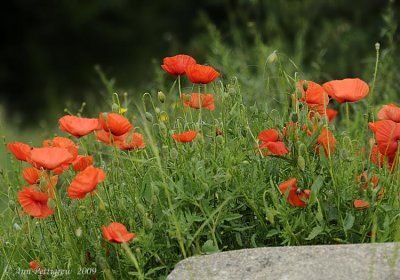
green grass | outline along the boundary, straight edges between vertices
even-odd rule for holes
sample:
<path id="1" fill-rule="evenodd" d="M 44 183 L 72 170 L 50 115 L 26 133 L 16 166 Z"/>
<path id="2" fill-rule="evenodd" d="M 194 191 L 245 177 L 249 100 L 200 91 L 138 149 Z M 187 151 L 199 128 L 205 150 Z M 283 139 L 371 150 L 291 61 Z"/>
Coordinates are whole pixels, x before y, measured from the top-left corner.
<path id="1" fill-rule="evenodd" d="M 322 153 L 316 153 L 314 146 L 316 137 L 309 137 L 305 131 L 299 130 L 297 136 L 285 140 L 290 152 L 287 156 L 265 156 L 256 152 L 258 144 L 257 135 L 266 128 L 275 128 L 281 133 L 285 124 L 292 120 L 295 108 L 290 106 L 289 98 L 300 78 L 314 79 L 302 73 L 297 65 L 286 56 L 277 52 L 277 57 L 270 56 L 274 50 L 257 41 L 252 53 L 227 48 L 214 31 L 213 52 L 208 62 L 223 73 L 222 77 L 207 87 L 197 87 L 182 78 L 182 92 L 198 91 L 214 93 L 216 111 L 186 109 L 182 107 L 177 86 L 172 87 L 174 80 L 161 71 L 156 74 L 157 89 L 163 89 L 167 99 L 163 104 L 159 101 L 155 89 L 139 98 L 120 97 L 124 107 L 129 107 L 126 115 L 145 139 L 146 149 L 127 152 L 103 145 L 92 135 L 73 140 L 80 146 L 80 153 L 94 155 L 96 167 L 102 168 L 107 174 L 106 180 L 97 187 L 97 194 L 78 201 L 69 199 L 65 190 L 76 174 L 71 169 L 60 176 L 56 189 L 57 197 L 51 203 L 56 209 L 55 214 L 45 219 L 36 219 L 22 214 L 16 195 L 25 184 L 20 172 L 27 164 L 18 162 L 1 146 L 1 200 L 5 202 L 1 212 L 2 224 L 0 230 L 2 279 L 37 279 L 37 275 L 16 275 L 20 268 L 29 270 L 29 261 L 39 259 L 45 269 L 72 269 L 72 275 L 60 279 L 90 279 L 94 275 L 99 279 L 164 279 L 178 261 L 190 256 L 244 248 L 267 246 L 360 243 L 400 241 L 400 172 L 398 167 L 394 172 L 374 166 L 369 159 L 371 133 L 368 128 L 368 112 L 374 115 L 379 104 L 373 95 L 362 101 L 349 105 L 350 123 L 345 119 L 346 105 L 334 104 L 341 113 L 334 124 L 328 124 L 324 119 L 314 124 L 330 127 L 337 140 L 336 152 L 328 158 Z M 303 208 L 293 207 L 279 191 L 278 185 L 291 177 L 296 177 L 299 187 L 312 192 L 308 205 Z M 130 232 L 136 233 L 137 237 L 127 244 L 120 245 L 107 242 L 102 236 L 101 227 L 113 221 L 123 223 Z M 39 145 L 41 141 L 53 135 L 51 130 L 42 131 L 43 137 L 15 137 L 5 122 L 1 128 L 8 132 L 5 142 L 17 140 Z M 363 191 L 356 177 L 365 169 L 379 177 L 379 186 Z M 170 134 L 194 129 L 200 133 L 192 143 L 176 143 Z M 356 199 L 369 200 L 371 207 L 361 210 L 355 209 L 352 202 Z M 295 113 L 300 125 L 313 125 L 304 111 Z M 373 83 L 373 63 L 368 76 L 362 78 Z M 100 108 L 99 111 L 110 111 L 117 106 L 111 103 L 109 108 Z M 115 104 L 120 103 L 118 96 L 110 92 Z M 385 191 L 383 198 L 379 200 L 378 193 L 383 187 Z M 112 85 L 103 77 L 108 90 L 112 92 Z M 222 135 L 215 135 L 216 128 L 222 131 Z M 56 131 L 56 135 L 67 136 L 64 132 Z M 87 271 L 86 276 L 76 274 Z M 97 104 L 87 104 L 97 109 Z"/>

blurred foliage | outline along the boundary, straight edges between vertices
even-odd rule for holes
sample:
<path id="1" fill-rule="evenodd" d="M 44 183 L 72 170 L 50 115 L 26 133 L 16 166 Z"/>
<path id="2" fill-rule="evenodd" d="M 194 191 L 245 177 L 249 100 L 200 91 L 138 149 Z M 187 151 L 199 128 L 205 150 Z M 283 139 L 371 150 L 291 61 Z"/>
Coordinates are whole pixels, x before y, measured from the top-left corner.
<path id="1" fill-rule="evenodd" d="M 105 95 L 99 78 L 93 68 L 99 63 L 107 75 L 116 78 L 119 88 L 134 93 L 141 93 L 153 87 L 154 69 L 158 69 L 163 57 L 186 52 L 197 58 L 200 63 L 207 62 L 213 51 L 213 34 L 209 32 L 211 25 L 220 34 L 222 43 L 241 49 L 244 56 L 247 50 L 253 50 L 259 42 L 290 57 L 299 68 L 312 74 L 311 78 L 317 80 L 358 76 L 370 65 L 374 63 L 374 44 L 379 40 L 390 58 L 400 57 L 395 47 L 399 40 L 398 22 L 399 1 L 362 1 L 328 0 L 324 1 L 308 0 L 301 1 L 291 0 L 284 1 L 260 0 L 208 0 L 199 2 L 165 1 L 153 1 L 151 6 L 144 2 L 123 0 L 111 1 L 27 1 L 17 0 L 7 2 L 0 12 L 0 17 L 3 39 L 0 48 L 0 92 L 8 111 L 21 125 L 60 114 L 65 106 L 79 108 L 81 102 L 101 102 Z M 396 62 L 387 62 L 386 67 L 393 67 Z"/>

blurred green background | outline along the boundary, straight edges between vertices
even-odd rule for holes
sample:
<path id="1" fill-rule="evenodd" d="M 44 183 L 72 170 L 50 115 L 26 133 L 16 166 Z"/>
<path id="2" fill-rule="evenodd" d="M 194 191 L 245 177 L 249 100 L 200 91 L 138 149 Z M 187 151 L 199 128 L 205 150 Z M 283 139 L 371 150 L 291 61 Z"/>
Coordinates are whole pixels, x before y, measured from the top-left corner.
<path id="1" fill-rule="evenodd" d="M 63 108 L 68 107 L 77 110 L 82 102 L 99 103 L 105 95 L 103 86 L 93 67 L 98 64 L 109 77 L 114 77 L 119 90 L 127 91 L 131 94 L 139 94 L 161 86 L 153 83 L 163 57 L 183 53 L 191 54 L 201 63 L 218 61 L 214 43 L 216 31 L 225 46 L 234 49 L 240 49 L 244 56 L 265 61 L 265 57 L 254 56 L 255 41 L 259 42 L 290 57 L 303 72 L 313 73 L 313 78 L 323 80 L 356 76 L 362 76 L 367 66 L 373 65 L 375 53 L 374 45 L 378 40 L 387 52 L 398 52 L 399 35 L 398 22 L 400 6 L 398 1 L 364 0 L 349 1 L 345 0 L 290 0 L 286 1 L 266 0 L 206 0 L 200 1 L 156 0 L 150 2 L 120 0 L 110 1 L 44 0 L 17 0 L 4 2 L 0 11 L 0 28 L 2 36 L 0 46 L 0 103 L 5 121 L 20 127 L 44 125 L 63 114 Z M 259 61 L 247 61 L 250 65 Z M 400 56 L 392 54 L 391 59 Z M 224 74 L 225 69 L 218 69 Z"/>

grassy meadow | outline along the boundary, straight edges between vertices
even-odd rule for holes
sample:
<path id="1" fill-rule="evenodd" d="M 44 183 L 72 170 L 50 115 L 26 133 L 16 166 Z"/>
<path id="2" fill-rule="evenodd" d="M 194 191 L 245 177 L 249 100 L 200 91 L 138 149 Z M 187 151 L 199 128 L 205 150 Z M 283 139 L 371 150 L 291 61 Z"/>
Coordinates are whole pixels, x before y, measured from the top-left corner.
<path id="1" fill-rule="evenodd" d="M 400 241 L 400 177 L 398 139 L 390 139 L 394 153 L 380 161 L 373 147 L 381 141 L 373 132 L 369 123 L 379 122 L 377 114 L 384 104 L 399 103 L 399 72 L 394 63 L 394 45 L 383 48 L 372 43 L 370 59 L 364 61 L 365 71 L 356 77 L 333 77 L 317 67 L 305 73 L 293 58 L 265 44 L 255 34 L 253 43 L 247 48 L 227 46 L 214 26 L 209 24 L 210 41 L 207 59 L 196 63 L 210 65 L 220 73 L 219 77 L 206 84 L 193 83 L 184 75 L 175 78 L 160 67 L 164 61 L 159 61 L 155 71 L 153 87 L 141 95 L 126 94 L 103 73 L 99 72 L 108 100 L 105 104 L 87 104 L 83 110 L 63 113 L 88 118 L 108 117 L 112 112 L 126 118 L 134 126 L 125 142 L 141 135 L 145 144 L 136 144 L 126 150 L 117 145 L 116 134 L 100 141 L 95 131 L 79 138 L 58 129 L 58 117 L 48 121 L 49 127 L 22 132 L 10 125 L 2 113 L 0 123 L 3 138 L 0 150 L 0 202 L 1 208 L 0 247 L 0 279 L 148 279 L 164 279 L 178 261 L 191 256 L 253 247 L 326 244 L 343 244 Z M 22 206 L 19 192 L 29 185 L 21 174 L 31 164 L 16 159 L 5 144 L 21 141 L 32 147 L 40 147 L 45 139 L 53 139 L 57 136 L 68 138 L 78 147 L 79 155 L 93 156 L 93 166 L 106 174 L 82 199 L 75 199 L 70 191 L 78 172 L 69 166 L 58 175 L 58 181 L 49 187 L 46 175 L 42 176 L 33 188 L 46 194 L 47 199 Z M 314 82 L 322 85 L 329 80 L 358 77 L 369 85 L 369 95 L 357 101 L 340 103 L 332 98 L 323 106 L 338 111 L 331 121 L 326 114 L 317 114 L 303 97 Z M 113 222 L 122 223 L 135 237 L 120 243 L 121 234 L 105 234 L 103 229 Z M 181 99 L 192 92 L 212 95 L 215 109 L 205 108 L 203 100 Z M 36 218 L 28 213 L 41 202 L 42 209 L 51 209 L 51 214 Z M 171 136 L 190 131 L 198 132 L 194 139 L 181 142 Z M 296 178 L 298 188 L 292 192 L 294 184 L 283 190 L 282 184 L 291 178 Z M 274 129 L 279 137 L 266 136 L 261 132 Z M 270 142 L 280 142 L 278 152 L 269 147 Z M 46 174 L 53 176 L 51 169 Z"/>

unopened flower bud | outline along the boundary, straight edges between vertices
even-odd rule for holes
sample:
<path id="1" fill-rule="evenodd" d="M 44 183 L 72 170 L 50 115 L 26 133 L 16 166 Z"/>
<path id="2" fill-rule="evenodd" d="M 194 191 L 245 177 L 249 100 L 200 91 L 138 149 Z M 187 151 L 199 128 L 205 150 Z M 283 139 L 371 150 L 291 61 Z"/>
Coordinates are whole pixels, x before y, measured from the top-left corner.
<path id="1" fill-rule="evenodd" d="M 152 122 L 153 122 L 154 119 L 152 114 L 149 112 L 145 112 L 145 117 L 147 121 Z"/>
<path id="2" fill-rule="evenodd" d="M 162 122 L 164 122 L 168 121 L 169 117 L 168 119 L 168 116 L 166 112 L 162 112 L 159 117 L 159 120 Z"/>
<path id="3" fill-rule="evenodd" d="M 223 145 L 224 143 L 224 137 L 222 135 L 218 135 L 216 138 L 216 143 L 219 145 Z"/>
<path id="4" fill-rule="evenodd" d="M 158 91 L 158 98 L 161 103 L 164 103 L 165 101 L 166 96 L 165 95 L 162 91 Z"/>
<path id="5" fill-rule="evenodd" d="M 75 230 L 75 234 L 78 238 L 81 237 L 82 233 L 82 229 L 83 228 L 79 227 Z"/>
<path id="6" fill-rule="evenodd" d="M 160 134 L 163 136 L 165 136 L 167 133 L 167 128 L 165 124 L 166 123 L 160 122 L 159 125 Z"/>
<path id="7" fill-rule="evenodd" d="M 155 107 L 155 110 L 154 108 L 156 115 L 160 114 L 161 111 L 159 107 Z"/>
<path id="8" fill-rule="evenodd" d="M 297 164 L 300 170 L 304 172 L 305 170 L 305 161 L 304 157 L 300 155 L 299 157 L 298 155 Z"/>
<path id="9" fill-rule="evenodd" d="M 153 223 L 150 218 L 145 217 L 143 220 L 143 224 L 146 229 L 151 229 L 153 227 Z"/>
<path id="10" fill-rule="evenodd" d="M 178 151 L 174 148 L 172 148 L 170 152 L 170 155 L 171 159 L 175 160 L 177 159 L 179 155 Z"/>
<path id="11" fill-rule="evenodd" d="M 271 64 L 276 63 L 274 62 L 278 59 L 277 52 L 275 49 L 267 58 L 267 63 Z"/>
<path id="12" fill-rule="evenodd" d="M 8 204 L 11 209 L 14 209 L 15 205 L 15 201 L 14 200 L 10 200 Z"/>
<path id="13" fill-rule="evenodd" d="M 205 142 L 204 138 L 202 134 L 197 134 L 196 139 L 195 138 L 196 143 L 202 144 L 201 145 L 205 143 Z"/>
<path id="14" fill-rule="evenodd" d="M 298 123 L 298 114 L 296 113 L 292 113 L 291 118 L 292 122 L 296 123 L 297 121 Z"/>
<path id="15" fill-rule="evenodd" d="M 119 113 L 120 106 L 118 104 L 114 103 L 112 105 L 112 111 L 116 113 Z"/>
<path id="16" fill-rule="evenodd" d="M 303 90 L 306 92 L 308 89 L 308 84 L 307 80 L 304 80 L 303 85 Z"/>
<path id="17" fill-rule="evenodd" d="M 380 43 L 378 42 L 376 42 L 375 45 L 376 50 L 379 50 L 380 48 Z"/>
<path id="18" fill-rule="evenodd" d="M 50 208 L 54 209 L 56 207 L 56 203 L 54 199 L 48 199 L 47 206 Z"/>
<path id="19" fill-rule="evenodd" d="M 106 204 L 105 206 L 104 202 L 100 201 L 99 204 L 99 210 L 104 211 L 106 210 Z"/>

